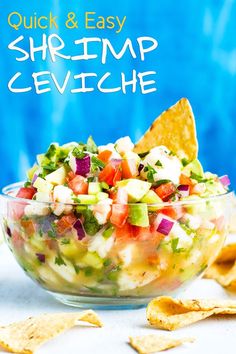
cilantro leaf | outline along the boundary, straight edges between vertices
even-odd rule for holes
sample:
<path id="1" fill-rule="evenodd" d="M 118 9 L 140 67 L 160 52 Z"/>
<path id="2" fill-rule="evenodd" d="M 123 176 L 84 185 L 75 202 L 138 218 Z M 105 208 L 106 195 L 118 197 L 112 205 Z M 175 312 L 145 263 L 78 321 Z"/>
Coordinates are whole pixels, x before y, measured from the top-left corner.
<path id="1" fill-rule="evenodd" d="M 154 164 L 159 167 L 163 167 L 163 166 L 160 160 L 156 160 L 158 161 Z"/>
<path id="2" fill-rule="evenodd" d="M 53 222 L 51 222 L 51 229 L 49 229 L 47 233 L 49 238 L 55 239 L 57 236 L 56 224 Z"/>
<path id="3" fill-rule="evenodd" d="M 104 168 L 105 167 L 105 163 L 104 165 L 103 161 L 99 160 L 97 157 L 93 156 L 92 155 L 91 162 L 91 171 L 92 173 Z"/>
<path id="4" fill-rule="evenodd" d="M 207 179 L 197 174 L 192 171 L 191 170 L 190 178 L 195 180 L 200 183 L 208 181 L 207 180 Z"/>
<path id="5" fill-rule="evenodd" d="M 145 165 L 144 172 L 147 172 L 147 178 L 148 182 L 149 182 L 153 183 L 154 181 L 154 176 L 153 178 L 154 174 L 156 174 L 157 173 L 155 169 L 151 166 L 148 163 L 146 167 Z"/>
<path id="6" fill-rule="evenodd" d="M 140 158 L 144 158 L 149 152 L 149 151 L 141 153 L 138 154 Z"/>
<path id="7" fill-rule="evenodd" d="M 163 166 L 160 160 L 159 160 L 154 164 L 159 167 L 163 167 Z"/>
<path id="8" fill-rule="evenodd" d="M 189 162 L 186 158 L 183 158 L 181 161 L 183 166 L 185 167 L 186 166 L 190 163 Z"/>
<path id="9" fill-rule="evenodd" d="M 70 244 L 70 239 L 65 239 L 67 238 L 61 240 L 61 245 L 65 245 Z"/>
<path id="10" fill-rule="evenodd" d="M 93 214 L 93 212 L 89 209 L 85 209 L 87 210 L 82 211 L 82 213 L 84 217 L 84 221 L 83 225 L 85 230 L 88 235 L 92 236 L 94 235 L 100 230 L 101 226 L 99 225 L 97 220 Z"/>
<path id="11" fill-rule="evenodd" d="M 79 145 L 72 150 L 72 155 L 77 158 L 80 159 L 81 159 L 87 154 L 84 151 L 84 147 L 83 145 Z"/>
<path id="12" fill-rule="evenodd" d="M 87 278 L 87 276 L 91 276 L 93 273 L 93 268 L 89 266 L 85 268 L 84 269 L 84 274 Z"/>
<path id="13" fill-rule="evenodd" d="M 58 266 L 65 265 L 66 267 L 66 264 L 62 257 L 60 257 L 62 256 L 58 254 L 57 258 L 56 256 L 55 258 L 55 262 L 54 260 L 55 264 L 60 265 Z"/>
<path id="14" fill-rule="evenodd" d="M 24 184 L 24 186 L 25 188 L 33 186 L 31 185 L 33 184 L 29 181 L 26 181 Z"/>
<path id="15" fill-rule="evenodd" d="M 106 268 L 107 267 L 112 264 L 112 260 L 108 258 L 104 260 L 103 264 Z"/>
<path id="16" fill-rule="evenodd" d="M 167 179 L 164 179 L 157 181 L 154 183 L 154 187 L 158 187 L 163 184 L 165 184 L 170 182 L 172 181 Z"/>
<path id="17" fill-rule="evenodd" d="M 56 237 L 55 232 L 52 230 L 48 230 L 47 235 L 48 233 L 48 237 L 55 239 Z"/>
<path id="18" fill-rule="evenodd" d="M 76 274 L 79 274 L 80 270 L 80 267 L 79 266 L 74 264 L 74 266 L 73 264 Z"/>
<path id="19" fill-rule="evenodd" d="M 180 221 L 179 225 L 180 223 L 181 228 L 185 231 L 187 235 L 190 235 L 195 231 L 191 229 L 186 223 L 181 223 Z"/>
<path id="20" fill-rule="evenodd" d="M 171 246 L 173 253 L 179 253 L 185 250 L 184 248 L 178 248 L 179 238 L 175 238 L 171 240 Z"/>

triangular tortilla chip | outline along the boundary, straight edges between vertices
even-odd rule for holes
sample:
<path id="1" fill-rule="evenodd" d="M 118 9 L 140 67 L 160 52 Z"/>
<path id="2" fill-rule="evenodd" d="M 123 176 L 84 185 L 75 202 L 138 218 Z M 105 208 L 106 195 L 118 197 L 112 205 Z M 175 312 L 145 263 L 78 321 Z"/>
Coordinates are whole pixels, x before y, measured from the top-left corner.
<path id="1" fill-rule="evenodd" d="M 179 157 L 188 159 L 190 161 L 197 158 L 198 150 L 198 145 L 197 141 L 194 117 L 190 103 L 186 98 L 183 98 L 174 105 L 164 112 L 154 121 L 149 129 L 140 140 L 136 143 L 134 150 L 137 153 L 144 153 L 157 146 L 164 145 Z"/>
<path id="2" fill-rule="evenodd" d="M 232 315 L 236 314 L 236 301 L 224 300 L 201 300 L 203 299 L 195 300 L 180 300 L 169 297 L 162 296 L 152 300 L 149 304 L 147 308 L 147 318 L 150 324 L 158 328 L 169 330 L 174 330 L 178 328 L 183 327 L 206 318 L 213 315 L 226 314 Z"/>
<path id="3" fill-rule="evenodd" d="M 205 278 L 209 279 L 213 279 L 219 283 L 222 286 L 226 288 L 231 291 L 236 291 L 236 243 L 232 243 L 225 246 L 224 246 L 215 262 L 214 263 L 207 271 L 204 276 Z"/>
<path id="4" fill-rule="evenodd" d="M 161 335 L 154 335 L 150 334 L 152 335 L 146 335 L 142 336 L 132 337 L 129 338 L 130 342 L 130 345 L 140 354 L 149 354 L 167 350 L 168 349 L 176 347 L 181 345 L 186 342 L 192 342 L 195 340 L 192 338 L 186 338 L 176 339 Z"/>
<path id="5" fill-rule="evenodd" d="M 31 354 L 44 343 L 76 325 L 78 321 L 86 322 L 94 325 L 98 327 L 102 327 L 102 323 L 96 313 L 91 310 L 75 313 L 66 313 L 46 314 L 35 317 L 31 317 L 24 321 L 17 322 L 6 326 L 0 327 L 0 347 L 1 347 L 10 352 L 21 354 Z"/>

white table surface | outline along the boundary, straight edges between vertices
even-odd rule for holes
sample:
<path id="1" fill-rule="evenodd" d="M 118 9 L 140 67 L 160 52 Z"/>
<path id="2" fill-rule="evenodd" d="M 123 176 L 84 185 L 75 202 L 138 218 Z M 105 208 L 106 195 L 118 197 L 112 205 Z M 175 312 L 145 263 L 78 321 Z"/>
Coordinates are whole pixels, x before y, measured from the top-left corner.
<path id="1" fill-rule="evenodd" d="M 42 346 L 36 353 L 41 354 L 119 354 L 131 354 L 136 352 L 127 344 L 129 336 L 157 333 L 175 337 L 195 337 L 196 341 L 192 344 L 186 344 L 178 348 L 172 349 L 167 353 L 209 354 L 236 353 L 236 316 L 210 318 L 171 333 L 150 328 L 146 320 L 145 309 L 138 310 L 106 311 L 98 311 L 104 323 L 104 328 L 89 328 L 77 326 Z M 24 319 L 30 316 L 49 312 L 72 311 L 76 311 L 76 309 L 60 304 L 27 277 L 18 265 L 5 245 L 0 245 L 0 325 L 2 325 Z M 187 298 L 205 297 L 212 298 L 227 298 L 236 299 L 236 296 L 227 293 L 217 284 L 213 281 L 209 280 L 198 280 L 185 292 L 180 296 Z"/>

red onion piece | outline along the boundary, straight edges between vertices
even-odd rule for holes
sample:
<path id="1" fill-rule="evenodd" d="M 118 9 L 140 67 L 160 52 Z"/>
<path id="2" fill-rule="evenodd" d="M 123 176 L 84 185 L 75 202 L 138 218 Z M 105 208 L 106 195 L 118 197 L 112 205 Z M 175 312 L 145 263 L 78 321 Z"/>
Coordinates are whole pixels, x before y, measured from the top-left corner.
<path id="1" fill-rule="evenodd" d="M 189 194 L 190 189 L 189 185 L 179 185 L 177 189 L 178 189 L 178 191 L 182 198 L 183 197 L 189 196 Z"/>
<path id="2" fill-rule="evenodd" d="M 12 237 L 11 231 L 9 227 L 10 226 L 6 226 L 6 232 L 9 237 Z"/>
<path id="3" fill-rule="evenodd" d="M 71 168 L 75 174 L 80 175 L 84 177 L 90 172 L 91 160 L 90 162 L 90 157 L 88 154 L 84 156 L 84 157 L 80 159 L 73 156 L 71 158 L 69 163 Z"/>
<path id="4" fill-rule="evenodd" d="M 84 231 L 82 223 L 80 219 L 78 219 L 73 226 L 76 230 L 77 232 L 78 240 L 82 240 L 85 236 L 85 231 Z"/>
<path id="5" fill-rule="evenodd" d="M 228 187 L 231 183 L 229 178 L 228 175 L 223 175 L 225 176 L 222 176 L 219 178 L 220 182 L 225 186 L 223 187 Z"/>
<path id="6" fill-rule="evenodd" d="M 144 165 L 140 163 L 138 169 L 139 175 L 140 173 L 144 167 Z"/>
<path id="7" fill-rule="evenodd" d="M 44 254 L 38 253 L 36 253 L 36 255 L 38 259 L 41 263 L 45 263 L 45 258 L 46 258 Z"/>
<path id="8" fill-rule="evenodd" d="M 31 184 L 32 182 L 32 186 L 38 177 L 39 176 L 35 173 L 33 176 L 33 177 Z"/>
<path id="9" fill-rule="evenodd" d="M 166 236 L 169 235 L 170 232 L 174 224 L 174 222 L 164 218 L 163 217 L 157 228 L 157 232 L 161 233 Z"/>

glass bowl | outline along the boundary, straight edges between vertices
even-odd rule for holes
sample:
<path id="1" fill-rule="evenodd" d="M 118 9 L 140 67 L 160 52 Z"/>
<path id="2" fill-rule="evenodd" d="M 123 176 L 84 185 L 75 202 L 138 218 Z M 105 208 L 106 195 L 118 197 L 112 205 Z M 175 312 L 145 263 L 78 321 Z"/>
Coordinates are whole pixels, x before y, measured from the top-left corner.
<path id="1" fill-rule="evenodd" d="M 117 227 L 111 224 L 109 220 L 104 225 L 99 225 L 93 215 L 97 212 L 98 221 L 105 208 L 112 208 L 107 202 L 90 205 L 39 202 L 15 197 L 17 191 L 23 184 L 17 183 L 5 187 L 1 196 L 2 212 L 2 222 L 5 239 L 16 259 L 27 275 L 56 298 L 66 304 L 79 307 L 126 308 L 136 308 L 146 305 L 151 298 L 161 295 L 172 295 L 189 284 L 209 267 L 215 259 L 223 244 L 228 231 L 228 223 L 229 205 L 232 193 L 201 199 L 147 205 L 143 204 L 114 205 L 121 213 L 128 209 L 129 217 L 133 218 L 133 224 L 143 207 L 148 209 L 149 226 L 145 227 L 135 226 L 127 223 L 122 227 Z"/>

